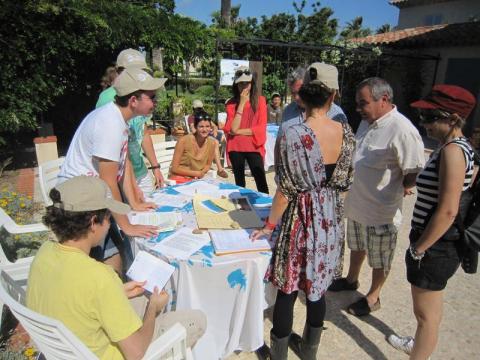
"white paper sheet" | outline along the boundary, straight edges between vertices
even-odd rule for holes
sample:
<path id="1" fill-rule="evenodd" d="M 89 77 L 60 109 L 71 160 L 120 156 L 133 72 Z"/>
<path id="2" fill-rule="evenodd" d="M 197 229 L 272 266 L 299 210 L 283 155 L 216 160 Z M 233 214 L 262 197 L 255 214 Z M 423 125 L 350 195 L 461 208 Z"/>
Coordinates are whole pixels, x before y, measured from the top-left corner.
<path id="1" fill-rule="evenodd" d="M 238 230 L 211 230 L 209 231 L 216 254 L 224 254 L 240 252 L 270 250 L 270 246 L 267 240 L 263 238 L 253 241 L 250 239 L 250 235 L 255 229 L 240 229 Z"/>
<path id="2" fill-rule="evenodd" d="M 163 289 L 168 280 L 169 280 L 175 269 L 174 267 L 162 260 L 144 251 L 140 251 L 135 258 L 132 264 L 127 272 L 127 276 L 131 279 L 137 281 L 146 281 L 144 287 L 148 292 L 153 292 L 155 286 L 157 286 L 159 290 Z"/>
<path id="3" fill-rule="evenodd" d="M 218 186 L 216 185 L 211 184 L 204 181 L 195 181 L 188 184 L 176 187 L 175 190 L 179 192 L 184 195 L 193 196 L 197 194 L 204 194 L 202 193 L 207 192 L 209 193 L 218 191 Z"/>
<path id="4" fill-rule="evenodd" d="M 182 218 L 181 213 L 177 212 L 132 212 L 128 214 L 129 219 L 132 224 L 147 225 L 157 226 L 159 232 L 163 232 L 175 230 L 176 227 L 181 224 Z"/>
<path id="5" fill-rule="evenodd" d="M 174 195 L 162 193 L 154 193 L 148 198 L 152 200 L 158 207 L 165 206 L 171 206 L 177 208 L 182 208 L 192 200 L 192 197 L 187 195 L 179 194 Z"/>
<path id="6" fill-rule="evenodd" d="M 162 240 L 162 241 L 153 247 L 153 250 L 169 258 L 181 259 L 186 260 L 194 253 L 210 242 L 210 237 L 207 231 L 205 231 L 201 234 L 192 234 L 193 229 L 187 227 L 183 227 L 171 235 Z"/>

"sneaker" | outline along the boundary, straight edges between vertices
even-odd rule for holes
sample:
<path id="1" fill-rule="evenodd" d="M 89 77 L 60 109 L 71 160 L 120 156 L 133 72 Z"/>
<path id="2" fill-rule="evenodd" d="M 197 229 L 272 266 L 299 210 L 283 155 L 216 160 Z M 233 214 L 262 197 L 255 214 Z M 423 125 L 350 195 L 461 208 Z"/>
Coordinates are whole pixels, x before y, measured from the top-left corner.
<path id="1" fill-rule="evenodd" d="M 399 336 L 395 334 L 390 334 L 387 339 L 388 343 L 396 349 L 402 351 L 407 354 L 410 355 L 414 345 L 414 338 L 410 336 Z"/>
<path id="2" fill-rule="evenodd" d="M 334 292 L 338 292 L 348 290 L 353 291 L 358 289 L 359 287 L 359 282 L 357 281 L 353 283 L 349 283 L 346 278 L 337 278 L 339 279 L 335 279 L 329 287 L 328 290 Z"/>

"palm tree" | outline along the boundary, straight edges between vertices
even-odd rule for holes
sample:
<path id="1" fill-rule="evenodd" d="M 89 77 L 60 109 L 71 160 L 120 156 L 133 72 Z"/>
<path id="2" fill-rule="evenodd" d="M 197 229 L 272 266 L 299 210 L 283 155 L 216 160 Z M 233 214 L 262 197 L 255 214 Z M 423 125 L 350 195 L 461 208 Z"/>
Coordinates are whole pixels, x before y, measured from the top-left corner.
<path id="1" fill-rule="evenodd" d="M 231 22 L 230 20 L 231 18 L 231 0 L 221 0 L 221 14 L 222 22 L 225 27 L 229 27 Z"/>
<path id="2" fill-rule="evenodd" d="M 344 39 L 357 38 L 359 38 L 367 36 L 371 34 L 371 30 L 368 28 L 363 28 L 363 17 L 359 16 L 355 18 L 352 21 L 348 22 L 340 34 L 340 37 Z"/>
<path id="3" fill-rule="evenodd" d="M 391 32 L 393 30 L 390 24 L 387 23 L 382 25 L 376 30 L 376 34 L 381 34 Z"/>

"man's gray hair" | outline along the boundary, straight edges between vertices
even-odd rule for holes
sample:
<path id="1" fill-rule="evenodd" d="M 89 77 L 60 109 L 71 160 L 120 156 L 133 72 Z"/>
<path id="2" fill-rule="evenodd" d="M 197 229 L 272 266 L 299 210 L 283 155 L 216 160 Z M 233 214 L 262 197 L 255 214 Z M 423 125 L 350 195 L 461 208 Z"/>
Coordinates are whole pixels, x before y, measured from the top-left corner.
<path id="1" fill-rule="evenodd" d="M 371 93 L 374 100 L 377 101 L 384 95 L 386 95 L 389 101 L 389 102 L 393 102 L 393 91 L 391 87 L 387 81 L 381 78 L 377 77 L 371 77 L 364 80 L 358 84 L 357 88 L 357 92 L 363 88 L 367 86 L 369 87 Z"/>
<path id="2" fill-rule="evenodd" d="M 287 80 L 289 85 L 291 85 L 296 81 L 300 80 L 302 81 L 304 80 L 307 68 L 306 66 L 302 65 L 300 66 L 299 66 L 291 72 L 288 76 Z"/>

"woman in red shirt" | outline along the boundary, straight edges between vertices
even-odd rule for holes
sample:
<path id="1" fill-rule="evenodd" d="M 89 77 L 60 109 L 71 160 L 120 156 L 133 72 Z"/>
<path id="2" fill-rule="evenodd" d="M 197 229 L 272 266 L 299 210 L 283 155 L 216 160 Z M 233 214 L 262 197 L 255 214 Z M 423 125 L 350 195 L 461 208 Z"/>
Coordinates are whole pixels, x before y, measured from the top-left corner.
<path id="1" fill-rule="evenodd" d="M 254 74 L 246 67 L 238 67 L 235 75 L 233 89 L 233 96 L 226 104 L 227 121 L 224 127 L 224 131 L 227 137 L 227 152 L 231 163 L 236 185 L 245 187 L 245 160 L 246 160 L 256 183 L 257 190 L 264 193 L 268 193 L 268 188 L 264 168 L 265 145 L 266 139 L 267 109 L 265 97 L 258 96 L 255 84 Z"/>

